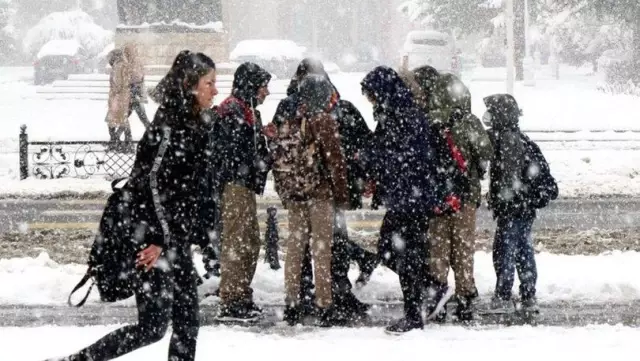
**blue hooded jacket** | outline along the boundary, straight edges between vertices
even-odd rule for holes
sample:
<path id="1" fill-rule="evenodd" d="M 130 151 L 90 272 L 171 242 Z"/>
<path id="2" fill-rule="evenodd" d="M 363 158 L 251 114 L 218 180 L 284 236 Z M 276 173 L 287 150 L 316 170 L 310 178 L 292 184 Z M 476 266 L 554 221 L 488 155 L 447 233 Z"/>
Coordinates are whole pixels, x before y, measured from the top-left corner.
<path id="1" fill-rule="evenodd" d="M 376 180 L 380 196 L 385 207 L 390 211 L 407 214 L 417 212 L 431 216 L 436 207 L 440 207 L 444 196 L 443 182 L 437 171 L 436 157 L 426 115 L 415 105 L 411 92 L 395 71 L 388 67 L 380 66 L 368 73 L 361 83 L 363 93 L 375 100 L 374 117 L 378 124 L 370 147 L 363 157 L 371 176 Z"/>

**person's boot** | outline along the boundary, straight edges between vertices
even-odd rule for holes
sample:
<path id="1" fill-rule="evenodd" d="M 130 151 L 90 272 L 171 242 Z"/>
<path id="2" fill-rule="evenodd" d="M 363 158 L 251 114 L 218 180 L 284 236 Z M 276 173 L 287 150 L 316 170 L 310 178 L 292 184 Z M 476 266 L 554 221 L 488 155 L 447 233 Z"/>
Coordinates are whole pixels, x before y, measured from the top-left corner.
<path id="1" fill-rule="evenodd" d="M 315 296 L 313 292 L 308 292 L 301 297 L 300 308 L 303 317 L 310 316 L 314 316 L 318 314 L 318 309 L 315 303 Z"/>
<path id="2" fill-rule="evenodd" d="M 516 311 L 515 307 L 515 303 L 512 297 L 506 298 L 499 297 L 498 295 L 494 295 L 491 300 L 489 307 L 489 309 L 485 311 L 485 313 L 494 314 L 510 314 Z"/>
<path id="3" fill-rule="evenodd" d="M 345 324 L 357 321 L 368 316 L 367 314 L 371 307 L 370 305 L 360 301 L 349 289 L 334 297 L 334 305 L 335 319 Z"/>
<path id="4" fill-rule="evenodd" d="M 287 305 L 285 308 L 284 312 L 283 321 L 287 323 L 290 326 L 294 326 L 299 323 L 301 323 L 304 315 L 303 314 L 302 309 L 299 305 L 297 306 Z"/>
<path id="5" fill-rule="evenodd" d="M 219 312 L 215 319 L 219 322 L 236 322 L 245 323 L 254 322 L 258 320 L 259 318 L 248 305 L 246 302 L 241 302 L 237 301 L 229 304 L 220 304 Z"/>
<path id="6" fill-rule="evenodd" d="M 360 273 L 356 281 L 356 286 L 361 287 L 366 285 L 370 279 L 373 272 L 378 264 L 378 258 L 377 254 L 366 251 L 365 250 L 361 260 L 359 260 L 358 265 Z"/>
<path id="7" fill-rule="evenodd" d="M 405 333 L 410 331 L 424 328 L 424 324 L 421 318 L 417 317 L 412 319 L 405 317 L 398 320 L 393 323 L 385 328 L 385 333 L 393 335 L 401 335 Z"/>
<path id="8" fill-rule="evenodd" d="M 474 320 L 475 310 L 475 301 L 478 295 L 473 295 L 469 296 L 456 296 L 457 304 L 455 315 L 459 322 L 470 322 Z"/>
<path id="9" fill-rule="evenodd" d="M 529 297 L 521 299 L 520 306 L 520 311 L 526 314 L 537 314 L 540 312 L 539 307 L 537 301 L 535 297 Z"/>
<path id="10" fill-rule="evenodd" d="M 331 306 L 324 308 L 318 308 L 318 318 L 316 324 L 319 327 L 327 328 L 330 327 L 335 326 L 340 324 L 336 318 L 335 309 Z"/>

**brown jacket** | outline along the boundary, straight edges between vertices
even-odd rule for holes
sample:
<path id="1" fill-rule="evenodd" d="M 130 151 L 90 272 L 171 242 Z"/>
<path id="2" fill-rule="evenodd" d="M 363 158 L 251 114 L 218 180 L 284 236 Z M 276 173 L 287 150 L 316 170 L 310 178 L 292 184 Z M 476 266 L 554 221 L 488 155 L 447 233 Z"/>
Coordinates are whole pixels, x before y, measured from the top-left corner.
<path id="1" fill-rule="evenodd" d="M 348 193 L 346 162 L 342 149 L 339 136 L 338 125 L 335 119 L 325 112 L 312 117 L 308 123 L 320 152 L 322 163 L 328 177 L 325 178 L 326 182 L 318 191 L 316 198 L 326 199 L 325 192 L 329 191 L 337 207 L 347 207 L 349 198 Z"/>
<path id="2" fill-rule="evenodd" d="M 110 78 L 110 86 L 108 104 L 107 120 L 109 127 L 118 127 L 125 124 L 127 120 L 130 101 L 130 92 L 131 74 L 130 69 L 126 60 L 115 63 L 111 71 Z"/>
<path id="3" fill-rule="evenodd" d="M 346 207 L 348 202 L 348 192 L 346 162 L 340 142 L 337 122 L 328 113 L 320 113 L 303 118 L 291 119 L 292 123 L 287 122 L 280 125 L 277 129 L 277 134 L 272 136 L 270 148 L 274 159 L 273 169 L 276 189 L 286 207 L 288 201 L 300 201 L 299 197 L 304 194 L 305 199 L 333 200 L 336 206 L 340 208 Z M 293 138 L 288 138 L 294 129 L 298 129 L 306 145 L 304 149 L 306 161 L 299 160 L 295 161 L 289 157 L 295 158 L 296 150 L 285 148 Z"/>

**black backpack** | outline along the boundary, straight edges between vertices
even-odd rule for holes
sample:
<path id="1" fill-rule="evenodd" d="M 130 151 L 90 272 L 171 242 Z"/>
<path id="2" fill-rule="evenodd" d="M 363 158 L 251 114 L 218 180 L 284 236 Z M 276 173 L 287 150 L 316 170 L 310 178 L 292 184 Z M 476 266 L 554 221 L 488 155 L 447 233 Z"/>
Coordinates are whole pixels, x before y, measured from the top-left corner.
<path id="1" fill-rule="evenodd" d="M 113 180 L 111 185 L 113 192 L 108 199 L 100 221 L 98 232 L 94 240 L 89 256 L 87 272 L 70 293 L 68 301 L 69 306 L 81 307 L 86 301 L 94 285 L 98 288 L 101 301 L 106 302 L 114 302 L 130 298 L 134 293 L 134 288 L 132 282 L 132 276 L 135 269 L 133 250 L 128 245 L 132 233 L 131 218 L 131 194 L 126 185 L 116 189 L 117 184 L 125 178 Z M 84 298 L 76 306 L 71 302 L 71 298 L 74 293 L 86 284 L 90 279 L 92 282 Z"/>
<path id="2" fill-rule="evenodd" d="M 534 208 L 539 209 L 546 207 L 552 201 L 558 198 L 559 192 L 557 182 L 551 174 L 549 165 L 537 144 L 531 140 L 528 136 L 520 131 L 520 137 L 526 153 L 522 179 L 525 186 L 524 196 L 528 205 Z"/>

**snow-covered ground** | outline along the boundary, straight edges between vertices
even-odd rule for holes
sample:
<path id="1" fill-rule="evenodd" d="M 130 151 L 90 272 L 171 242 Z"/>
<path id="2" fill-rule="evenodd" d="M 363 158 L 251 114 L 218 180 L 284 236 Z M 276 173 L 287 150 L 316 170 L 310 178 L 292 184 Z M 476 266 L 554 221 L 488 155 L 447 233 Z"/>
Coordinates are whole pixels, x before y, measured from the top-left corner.
<path id="1" fill-rule="evenodd" d="M 522 129 L 531 132 L 559 131 L 558 133 L 532 133 L 533 139 L 544 140 L 554 139 L 559 142 L 540 143 L 559 183 L 562 196 L 606 195 L 640 195 L 640 183 L 637 179 L 640 171 L 640 123 L 637 116 L 640 112 L 640 99 L 626 95 L 609 95 L 596 90 L 599 78 L 582 69 L 562 67 L 560 80 L 551 79 L 547 70 L 541 70 L 535 88 L 517 82 L 515 89 L 516 96 L 524 112 L 521 122 Z M 72 191 L 77 193 L 109 191 L 108 182 L 101 180 L 19 181 L 17 143 L 20 126 L 26 123 L 30 140 L 108 140 L 104 117 L 106 113 L 106 102 L 86 100 L 45 100 L 39 97 L 30 81 L 32 69 L 28 68 L 0 68 L 0 113 L 2 117 L 0 124 L 0 195 L 42 195 Z M 473 94 L 473 111 L 480 117 L 485 111 L 482 98 L 493 93 L 505 92 L 504 69 L 488 69 L 478 68 L 462 76 Z M 352 101 L 361 111 L 371 128 L 375 127 L 370 105 L 361 93 L 359 83 L 364 73 L 337 73 L 331 77 L 344 98 Z M 260 108 L 264 121 L 270 121 L 277 106 L 277 100 L 267 100 Z M 144 127 L 132 116 L 133 137 L 141 137 Z M 272 91 L 283 91 L 288 80 L 274 80 L 271 85 Z M 150 116 L 155 112 L 156 104 L 147 104 L 147 111 Z M 563 143 L 559 141 L 584 139 L 580 142 Z M 619 140 L 615 144 L 601 140 Z M 223 101 L 224 93 L 215 100 Z M 564 133 L 560 131 L 578 131 L 578 133 Z"/>
<path id="2" fill-rule="evenodd" d="M 537 255 L 537 263 L 539 274 L 537 286 L 539 299 L 542 303 L 565 301 L 596 303 L 607 302 L 623 302 L 638 299 L 640 295 L 640 253 L 632 252 L 615 252 L 596 256 L 572 256 L 541 253 Z M 36 258 L 0 259 L 0 304 L 59 305 L 66 305 L 68 294 L 86 271 L 86 266 L 78 264 L 57 264 L 44 253 Z M 371 303 L 390 302 L 398 302 L 402 298 L 397 275 L 384 267 L 378 267 L 365 287 L 355 290 L 356 295 L 363 300 Z M 284 302 L 284 278 L 283 269 L 274 272 L 263 262 L 261 257 L 253 284 L 255 301 L 261 304 L 280 305 Z M 477 286 L 482 297 L 490 298 L 495 284 L 495 277 L 490 253 L 478 252 L 475 256 L 475 275 Z M 201 296 L 217 287 L 218 278 L 206 281 L 200 289 Z M 97 291 L 93 291 L 88 302 L 93 303 L 99 302 Z M 205 273 L 200 258 L 196 255 L 196 265 L 201 273 Z M 350 277 L 354 282 L 359 272 L 355 267 L 350 270 Z M 134 305 L 133 298 L 113 304 L 116 305 Z M 203 303 L 217 302 L 217 298 L 206 298 Z M 513 292 L 517 292 L 517 280 Z M 453 274 L 449 283 L 453 285 Z M 79 293 L 73 297 L 79 297 L 83 296 Z"/>
<path id="3" fill-rule="evenodd" d="M 230 327 L 204 327 L 200 329 L 196 360 L 224 359 L 274 361 L 303 360 L 307 361 L 346 360 L 383 360 L 387 361 L 424 359 L 471 360 L 489 359 L 493 361 L 517 359 L 521 361 L 547 359 L 551 360 L 574 359 L 632 359 L 637 352 L 637 341 L 640 336 L 640 329 L 620 326 L 592 326 L 584 328 L 540 327 L 516 327 L 492 329 L 472 329 L 453 326 L 430 326 L 421 331 L 414 331 L 401 337 L 387 336 L 379 329 L 336 329 L 299 332 L 293 335 L 253 333 Z M 3 359 L 15 361 L 34 361 L 76 352 L 119 326 L 76 327 L 0 328 L 0 348 Z M 161 360 L 166 358 L 169 339 L 168 334 L 162 341 L 117 359 L 122 361 L 141 360 Z"/>

